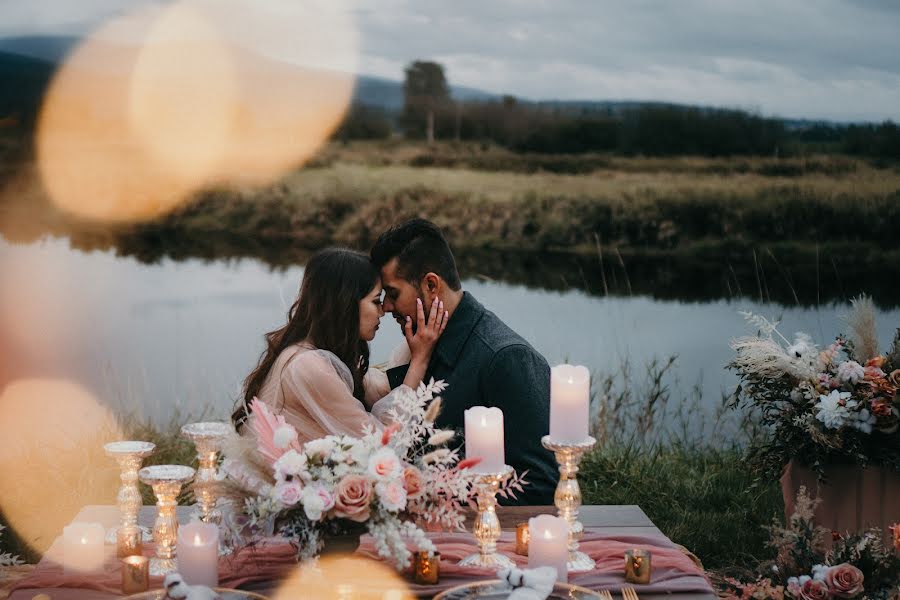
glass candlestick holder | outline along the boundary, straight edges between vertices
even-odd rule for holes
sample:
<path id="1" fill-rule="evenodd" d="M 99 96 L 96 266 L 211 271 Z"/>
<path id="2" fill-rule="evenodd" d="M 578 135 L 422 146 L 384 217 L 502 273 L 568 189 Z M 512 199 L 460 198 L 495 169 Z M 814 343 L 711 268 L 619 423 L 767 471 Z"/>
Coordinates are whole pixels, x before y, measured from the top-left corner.
<path id="1" fill-rule="evenodd" d="M 233 427 L 228 423 L 220 422 L 201 422 L 184 425 L 181 430 L 182 434 L 193 442 L 196 449 L 199 466 L 193 484 L 194 493 L 200 512 L 200 520 L 209 523 L 220 524 L 222 517 L 221 512 L 216 508 L 217 498 L 216 486 L 217 478 L 217 463 L 223 440 L 233 431 Z"/>
<path id="2" fill-rule="evenodd" d="M 177 497 L 185 483 L 189 482 L 195 475 L 195 470 L 190 467 L 178 465 L 158 465 L 143 468 L 139 471 L 140 480 L 151 487 L 157 499 L 158 514 L 153 529 L 153 539 L 156 544 L 156 556 L 151 560 L 150 574 L 154 576 L 162 576 L 176 569 L 176 548 L 178 524 L 177 513 Z"/>
<path id="3" fill-rule="evenodd" d="M 138 485 L 138 472 L 145 458 L 153 454 L 155 450 L 155 444 L 143 441 L 118 441 L 105 444 L 104 449 L 105 453 L 116 460 L 119 466 L 121 484 L 117 494 L 117 504 L 120 511 L 120 525 L 106 532 L 106 539 L 107 543 L 117 543 L 117 529 L 139 527 L 143 538 L 149 541 L 150 537 L 149 529 L 138 526 L 138 515 L 142 504 L 142 500 Z"/>
<path id="4" fill-rule="evenodd" d="M 570 573 L 588 571 L 595 568 L 595 562 L 586 554 L 578 550 L 580 540 L 583 535 L 583 524 L 577 519 L 582 500 L 580 489 L 576 476 L 579 469 L 579 464 L 584 454 L 596 445 L 596 439 L 590 436 L 580 443 L 567 443 L 554 441 L 549 435 L 542 438 L 542 443 L 544 447 L 554 452 L 559 466 L 560 475 L 559 482 L 554 495 L 555 506 L 558 510 L 558 515 L 569 523 L 568 543 L 569 557 L 567 566 Z"/>
<path id="5" fill-rule="evenodd" d="M 460 561 L 459 565 L 465 567 L 494 568 L 512 567 L 516 565 L 510 558 L 496 552 L 496 543 L 500 536 L 501 530 L 499 520 L 496 513 L 496 494 L 501 484 L 512 475 L 513 469 L 506 464 L 501 471 L 490 473 L 474 473 L 474 485 L 477 492 L 477 503 L 478 509 L 473 528 L 473 532 L 479 547 L 479 553 L 469 555 Z"/>

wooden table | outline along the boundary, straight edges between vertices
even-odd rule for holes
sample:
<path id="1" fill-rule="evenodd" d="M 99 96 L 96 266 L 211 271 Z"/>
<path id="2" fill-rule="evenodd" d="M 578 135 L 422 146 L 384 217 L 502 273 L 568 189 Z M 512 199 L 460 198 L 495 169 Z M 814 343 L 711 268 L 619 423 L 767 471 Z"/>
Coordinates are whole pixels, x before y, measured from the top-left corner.
<path id="1" fill-rule="evenodd" d="M 637 505 L 588 505 L 581 507 L 579 518 L 585 527 L 598 528 L 602 533 L 621 534 L 662 534 L 659 530 Z M 556 508 L 552 506 L 533 506 L 529 507 L 498 507 L 497 512 L 503 530 L 514 529 L 517 524 L 539 514 L 556 514 Z M 101 522 L 107 529 L 117 525 L 119 516 L 118 509 L 114 506 L 87 506 L 81 510 L 74 520 L 82 522 Z M 665 597 L 674 600 L 713 600 L 717 597 L 712 594 L 694 593 L 678 593 L 676 594 L 641 594 L 641 598 L 648 600 L 660 600 Z M 19 590 L 10 595 L 9 600 L 29 600 L 38 593 L 46 593 L 53 599 L 53 589 L 34 589 Z M 139 523 L 152 528 L 156 515 L 156 508 L 152 506 L 143 506 L 139 516 Z M 178 506 L 178 517 L 180 522 L 188 522 L 192 507 Z M 112 598 L 112 596 L 94 591 L 85 590 L 84 600 L 93 599 Z M 471 517 L 467 525 L 471 527 Z"/>

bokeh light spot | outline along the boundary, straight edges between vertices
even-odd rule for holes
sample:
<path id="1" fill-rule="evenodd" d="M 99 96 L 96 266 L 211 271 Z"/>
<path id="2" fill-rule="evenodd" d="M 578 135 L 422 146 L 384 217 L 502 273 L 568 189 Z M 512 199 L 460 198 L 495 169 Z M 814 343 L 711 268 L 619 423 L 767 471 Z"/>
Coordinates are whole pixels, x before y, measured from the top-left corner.
<path id="1" fill-rule="evenodd" d="M 287 579 L 273 596 L 273 600 L 319 599 L 326 600 L 380 600 L 386 596 L 399 600 L 411 600 L 416 597 L 409 590 L 400 574 L 386 563 L 356 556 L 327 556 L 319 560 L 317 564 L 307 564 L 300 567 Z"/>
<path id="2" fill-rule="evenodd" d="M 119 483 L 117 465 L 104 453 L 103 444 L 121 438 L 116 421 L 88 390 L 76 383 L 64 380 L 24 379 L 11 382 L 0 393 L 0 441 L 0 508 L 10 526 L 23 541 L 34 550 L 43 553 L 84 506 L 94 504 L 114 504 Z"/>

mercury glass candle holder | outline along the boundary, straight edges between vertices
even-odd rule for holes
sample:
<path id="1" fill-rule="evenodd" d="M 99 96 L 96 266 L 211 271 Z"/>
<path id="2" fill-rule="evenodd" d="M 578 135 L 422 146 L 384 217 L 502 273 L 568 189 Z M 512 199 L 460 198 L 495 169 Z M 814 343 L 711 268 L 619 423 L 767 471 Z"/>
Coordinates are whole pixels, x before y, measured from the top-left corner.
<path id="1" fill-rule="evenodd" d="M 119 465 L 121 485 L 117 495 L 117 502 L 121 517 L 120 526 L 107 532 L 106 538 L 109 543 L 117 542 L 117 529 L 138 527 L 138 514 L 142 504 L 142 500 L 138 485 L 138 472 L 144 459 L 152 454 L 155 450 L 155 444 L 143 441 L 118 441 L 105 444 L 104 449 L 106 454 L 114 458 Z M 149 535 L 149 530 L 140 526 L 143 536 Z"/>
<path id="2" fill-rule="evenodd" d="M 460 561 L 459 565 L 465 567 L 492 568 L 514 567 L 515 563 L 509 558 L 496 552 L 496 543 L 500 536 L 501 528 L 496 512 L 496 494 L 501 483 L 512 475 L 514 469 L 504 464 L 504 469 L 498 472 L 490 473 L 475 473 L 474 485 L 477 492 L 477 501 L 478 511 L 473 528 L 473 532 L 479 547 L 479 553 L 469 555 Z"/>
<path id="3" fill-rule="evenodd" d="M 156 557 L 151 560 L 150 574 L 154 576 L 162 576 L 176 569 L 176 548 L 178 524 L 176 509 L 177 505 L 176 499 L 183 485 L 191 480 L 195 474 L 195 470 L 190 467 L 178 465 L 158 465 L 142 468 L 139 473 L 140 480 L 151 487 L 157 499 L 158 514 L 153 529 L 153 539 L 156 544 Z"/>
<path id="4" fill-rule="evenodd" d="M 586 554 L 578 550 L 579 542 L 583 535 L 583 525 L 578 519 L 579 510 L 582 503 L 582 498 L 579 485 L 576 477 L 582 456 L 596 444 L 596 440 L 592 436 L 579 443 L 569 443 L 555 442 L 549 435 L 542 438 L 542 443 L 544 447 L 554 452 L 559 466 L 560 476 L 554 496 L 555 505 L 558 510 L 558 516 L 565 518 L 569 525 L 568 540 L 569 557 L 567 566 L 570 573 L 588 571 L 595 568 L 595 562 Z"/>
<path id="5" fill-rule="evenodd" d="M 221 449 L 222 441 L 234 430 L 230 424 L 222 422 L 200 422 L 184 425 L 181 430 L 182 434 L 190 439 L 195 445 L 199 465 L 193 485 L 193 489 L 200 511 L 200 519 L 204 522 L 217 524 L 221 522 L 222 515 L 216 507 L 217 499 L 216 487 L 218 454 Z"/>

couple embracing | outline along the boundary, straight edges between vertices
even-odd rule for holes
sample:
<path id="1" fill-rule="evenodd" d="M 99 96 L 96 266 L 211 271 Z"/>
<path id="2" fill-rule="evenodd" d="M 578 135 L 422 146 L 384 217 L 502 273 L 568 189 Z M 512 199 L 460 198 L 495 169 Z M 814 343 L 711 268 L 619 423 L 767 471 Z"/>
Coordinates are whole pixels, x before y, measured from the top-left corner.
<path id="1" fill-rule="evenodd" d="M 380 429 L 389 424 L 385 415 L 398 390 L 405 385 L 414 390 L 422 380 L 445 380 L 448 385 L 436 425 L 463 433 L 464 411 L 473 406 L 499 407 L 504 413 L 506 462 L 529 481 L 512 504 L 552 504 L 557 477 L 555 458 L 539 442 L 549 429 L 549 364 L 536 350 L 467 292 L 463 291 L 452 252 L 440 230 L 427 220 L 414 219 L 387 230 L 378 238 L 369 256 L 346 249 L 330 248 L 316 253 L 306 265 L 299 295 L 289 312 L 286 325 L 266 335 L 267 347 L 254 371 L 245 379 L 243 401 L 232 417 L 239 431 L 248 417 L 250 402 L 255 396 L 297 429 L 301 443 L 329 435 L 360 436 L 366 423 Z M 369 366 L 369 342 L 374 339 L 382 317 L 389 311 L 402 329 L 406 345 L 394 352 L 387 373 Z"/>

